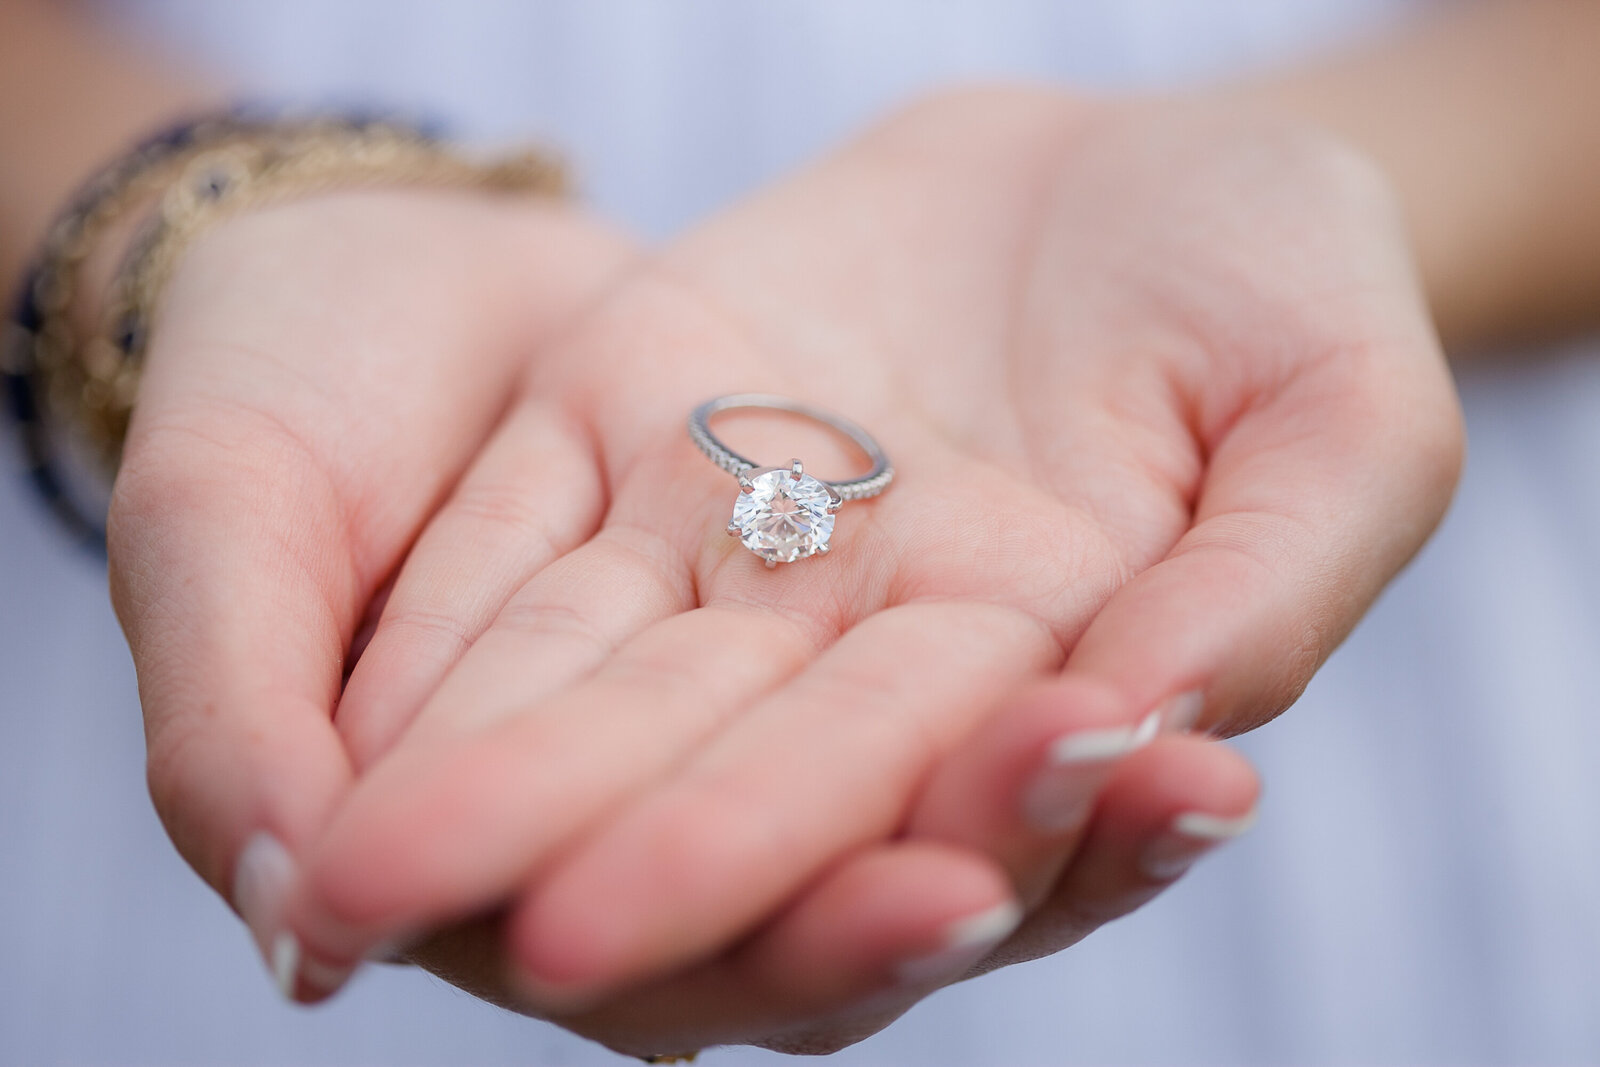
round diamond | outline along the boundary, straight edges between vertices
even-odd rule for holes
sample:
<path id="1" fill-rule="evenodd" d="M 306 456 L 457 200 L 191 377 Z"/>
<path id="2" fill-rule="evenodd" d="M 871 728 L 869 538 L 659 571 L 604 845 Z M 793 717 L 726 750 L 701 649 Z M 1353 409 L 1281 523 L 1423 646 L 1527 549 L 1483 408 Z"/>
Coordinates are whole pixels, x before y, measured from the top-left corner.
<path id="1" fill-rule="evenodd" d="M 732 524 L 746 548 L 770 561 L 791 562 L 825 549 L 834 527 L 834 516 L 829 509 L 831 497 L 825 484 L 807 474 L 795 475 L 790 469 L 774 469 L 750 479 L 751 491 L 741 493 L 734 504 Z"/>

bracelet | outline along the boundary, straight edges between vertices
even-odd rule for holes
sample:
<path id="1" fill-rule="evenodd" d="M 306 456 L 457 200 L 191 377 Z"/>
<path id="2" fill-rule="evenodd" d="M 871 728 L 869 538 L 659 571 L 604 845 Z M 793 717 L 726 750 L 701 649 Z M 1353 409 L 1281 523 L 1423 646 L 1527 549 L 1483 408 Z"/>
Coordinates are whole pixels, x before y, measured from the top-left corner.
<path id="1" fill-rule="evenodd" d="M 135 396 L 151 320 L 163 288 L 188 245 L 211 225 L 250 210 L 329 190 L 362 187 L 434 187 L 555 196 L 566 191 L 564 169 L 552 156 L 530 150 L 483 163 L 468 160 L 418 126 L 356 115 L 279 120 L 241 110 L 182 124 L 149 139 L 91 179 L 51 229 L 24 282 L 0 352 L 0 365 L 10 409 L 21 429 L 31 477 L 40 494 L 77 538 L 103 546 L 103 529 L 91 509 L 74 501 L 60 457 L 71 443 L 86 449 L 102 475 L 115 476 Z M 82 266 L 110 231 L 143 218 L 113 281 L 97 328 L 82 338 L 76 291 Z M 61 441 L 65 429 L 75 441 Z"/>
<path id="2" fill-rule="evenodd" d="M 93 403 L 95 392 L 74 354 L 78 343 L 70 318 L 79 271 L 100 238 L 139 203 L 149 198 L 182 161 L 220 137 L 217 120 L 200 120 L 175 126 L 152 136 L 93 176 L 78 192 L 52 226 L 23 279 L 0 346 L 0 376 L 4 377 L 7 405 L 18 426 L 30 477 L 39 494 L 75 538 L 91 545 L 103 544 L 103 532 L 86 508 L 75 502 L 57 452 L 64 445 L 51 430 L 63 424 L 59 414 L 72 411 L 80 400 Z M 106 367 L 100 367 L 99 381 L 109 377 Z"/>

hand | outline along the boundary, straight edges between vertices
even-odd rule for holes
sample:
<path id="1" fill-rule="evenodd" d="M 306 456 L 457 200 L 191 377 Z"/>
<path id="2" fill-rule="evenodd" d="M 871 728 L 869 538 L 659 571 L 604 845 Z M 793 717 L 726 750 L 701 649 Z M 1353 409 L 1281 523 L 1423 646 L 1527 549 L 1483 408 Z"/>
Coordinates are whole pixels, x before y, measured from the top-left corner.
<path id="1" fill-rule="evenodd" d="M 1328 141 L 1265 117 L 1199 107 L 1084 103 L 1040 93 L 961 93 L 914 109 L 816 169 L 707 225 L 631 280 L 533 371 L 522 401 L 411 553 L 338 717 L 366 774 L 312 851 L 289 915 L 312 960 L 350 962 L 379 938 L 460 918 L 511 899 L 506 929 L 518 1003 L 622 1047 L 775 1038 L 811 1020 L 770 1015 L 757 1030 L 712 1008 L 658 1013 L 649 1032 L 633 1023 L 672 994 L 649 985 L 768 925 L 736 951 L 747 962 L 804 926 L 807 905 L 831 885 L 860 902 L 915 863 L 967 863 L 966 904 L 1006 902 L 970 849 L 997 861 L 1032 918 L 990 957 L 991 964 L 1051 950 L 1149 895 L 1173 865 L 1139 865 L 1141 849 L 1182 856 L 1172 818 L 1205 802 L 1218 817 L 1248 811 L 1255 783 L 1232 757 L 1190 739 L 1168 738 L 1124 760 L 1079 761 L 1070 791 L 1047 755 L 1084 731 L 1129 730 L 1153 712 L 1192 708 L 1218 733 L 1248 728 L 1284 708 L 1442 514 L 1460 461 L 1460 419 L 1388 195 L 1369 168 Z M 806 398 L 856 418 L 884 441 L 901 473 L 890 493 L 843 510 L 833 555 L 770 572 L 722 534 L 732 488 L 684 439 L 682 415 L 705 396 L 756 388 Z M 806 1009 L 857 1012 L 817 1041 L 847 1040 L 973 962 L 896 989 L 889 957 L 940 947 L 881 939 L 842 965 Z M 798 453 L 823 478 L 847 474 L 829 443 L 749 426 L 735 447 L 775 463 Z M 966 919 L 938 883 L 918 880 L 919 921 Z M 1039 820 L 1039 805 L 1104 789 L 1098 813 Z M 583 428 L 575 451 L 540 444 L 550 425 Z M 887 996 L 863 1017 L 860 996 Z"/>
<path id="2" fill-rule="evenodd" d="M 525 363 L 635 254 L 627 243 L 568 207 L 461 192 L 388 191 L 332 194 L 250 214 L 210 231 L 185 256 L 161 308 L 110 514 L 109 546 L 112 593 L 133 651 L 146 718 L 151 792 L 174 842 L 203 878 L 244 911 L 267 953 L 284 875 L 273 859 L 308 846 L 350 784 L 351 767 L 332 721 L 346 654 L 367 607 L 496 422 Z M 248 840 L 267 841 L 239 886 L 235 873 Z"/>
<path id="3" fill-rule="evenodd" d="M 112 516 L 112 584 L 137 662 L 149 728 L 151 789 L 172 837 L 200 873 L 249 920 L 263 954 L 273 961 L 285 870 L 335 808 L 353 776 L 341 740 L 330 725 L 346 648 L 361 646 L 362 615 L 381 607 L 388 575 L 502 412 L 522 367 L 633 253 L 620 239 L 567 209 L 491 202 L 470 195 L 392 193 L 346 194 L 253 215 L 216 231 L 188 255 L 163 307 Z M 874 918 L 855 901 L 841 920 L 858 927 Z M 797 964 L 784 958 L 773 969 L 786 977 Z M 435 951 L 457 951 L 471 939 L 459 938 Z"/>

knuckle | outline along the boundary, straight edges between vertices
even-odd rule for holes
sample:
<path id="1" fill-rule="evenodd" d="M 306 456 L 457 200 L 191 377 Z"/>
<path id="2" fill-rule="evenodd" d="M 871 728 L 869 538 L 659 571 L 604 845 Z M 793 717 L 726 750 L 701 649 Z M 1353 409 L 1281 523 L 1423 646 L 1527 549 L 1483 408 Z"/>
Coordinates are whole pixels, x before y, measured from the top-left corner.
<path id="1" fill-rule="evenodd" d="M 495 621 L 494 626 L 516 636 L 537 639 L 561 639 L 572 640 L 592 647 L 608 655 L 615 650 L 615 643 L 588 612 L 561 601 L 538 599 L 513 598 L 501 611 Z"/>
<path id="2" fill-rule="evenodd" d="M 452 653 L 458 653 L 468 647 L 477 635 L 468 620 L 444 607 L 428 607 L 415 605 L 404 607 L 383 622 L 380 634 L 382 640 L 391 647 L 434 650 L 447 649 Z"/>
<path id="3" fill-rule="evenodd" d="M 605 670 L 607 676 L 628 689 L 665 695 L 691 691 L 704 685 L 703 665 L 695 661 L 687 661 L 682 656 L 668 651 L 650 650 L 628 651 L 608 661 Z"/>
<path id="4" fill-rule="evenodd" d="M 450 506 L 457 516 L 469 523 L 502 531 L 519 542 L 531 536 L 537 537 L 544 548 L 555 550 L 548 529 L 548 513 L 537 504 L 537 498 L 523 487 L 502 483 L 488 483 L 464 487 Z"/>

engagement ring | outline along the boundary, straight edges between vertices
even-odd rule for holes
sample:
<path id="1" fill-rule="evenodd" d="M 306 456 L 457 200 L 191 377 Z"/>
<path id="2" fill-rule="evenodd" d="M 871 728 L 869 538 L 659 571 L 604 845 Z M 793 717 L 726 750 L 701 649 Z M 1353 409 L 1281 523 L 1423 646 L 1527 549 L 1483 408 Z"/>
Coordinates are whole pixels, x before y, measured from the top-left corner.
<path id="1" fill-rule="evenodd" d="M 834 526 L 834 513 L 844 501 L 870 498 L 884 492 L 895 475 L 882 448 L 865 430 L 847 419 L 780 396 L 761 394 L 732 394 L 711 399 L 694 409 L 688 420 L 688 433 L 698 448 L 721 469 L 737 477 L 740 488 L 726 532 L 739 538 L 745 547 L 764 559 L 768 568 L 828 551 Z M 726 447 L 710 429 L 709 419 L 717 413 L 737 408 L 759 408 L 777 410 L 808 418 L 845 435 L 865 453 L 873 464 L 868 474 L 850 481 L 826 483 L 806 473 L 800 458 L 793 459 L 787 467 L 762 467 Z"/>

